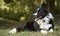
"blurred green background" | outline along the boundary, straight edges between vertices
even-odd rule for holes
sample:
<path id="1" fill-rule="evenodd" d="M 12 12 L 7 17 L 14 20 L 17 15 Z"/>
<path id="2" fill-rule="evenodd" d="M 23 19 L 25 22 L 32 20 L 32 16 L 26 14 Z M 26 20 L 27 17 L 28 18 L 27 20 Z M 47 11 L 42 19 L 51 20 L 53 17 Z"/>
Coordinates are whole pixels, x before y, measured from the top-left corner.
<path id="1" fill-rule="evenodd" d="M 54 21 L 55 26 L 56 24 L 59 25 L 60 23 L 60 0 L 0 0 L 0 28 L 6 28 L 4 29 L 9 28 L 17 27 L 21 25 L 27 21 L 29 21 L 33 19 L 33 15 L 32 14 L 36 12 L 36 6 L 41 6 L 44 1 L 47 5 L 49 13 L 50 11 L 54 17 L 55 20 Z"/>
<path id="2" fill-rule="evenodd" d="M 56 36 L 60 36 L 60 0 L 0 0 L 0 36 Z M 38 6 L 42 7 L 41 6 L 44 1 L 47 5 L 48 10 L 51 14 L 52 12 L 52 14 L 54 17 L 54 29 L 55 29 L 53 33 L 49 33 L 46 35 L 45 34 L 43 35 L 44 34 L 40 33 L 40 31 L 32 32 L 24 31 L 24 33 L 22 32 L 17 33 L 13 35 L 9 35 L 7 34 L 8 32 L 9 31 L 13 28 L 23 25 L 26 21 L 31 21 L 33 19 L 33 15 L 32 14 L 36 12 L 36 7 Z"/>

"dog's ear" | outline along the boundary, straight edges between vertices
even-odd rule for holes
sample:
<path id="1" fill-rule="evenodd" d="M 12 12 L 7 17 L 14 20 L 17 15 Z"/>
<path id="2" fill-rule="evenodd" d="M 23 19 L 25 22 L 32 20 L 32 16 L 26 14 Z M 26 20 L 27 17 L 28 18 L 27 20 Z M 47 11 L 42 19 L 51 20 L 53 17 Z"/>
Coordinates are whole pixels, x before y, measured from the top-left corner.
<path id="1" fill-rule="evenodd" d="M 47 8 L 46 2 L 45 4 L 43 1 L 42 8 Z"/>
<path id="2" fill-rule="evenodd" d="M 48 11 L 48 9 L 47 4 L 43 2 L 42 7 L 44 10 L 44 11 Z"/>

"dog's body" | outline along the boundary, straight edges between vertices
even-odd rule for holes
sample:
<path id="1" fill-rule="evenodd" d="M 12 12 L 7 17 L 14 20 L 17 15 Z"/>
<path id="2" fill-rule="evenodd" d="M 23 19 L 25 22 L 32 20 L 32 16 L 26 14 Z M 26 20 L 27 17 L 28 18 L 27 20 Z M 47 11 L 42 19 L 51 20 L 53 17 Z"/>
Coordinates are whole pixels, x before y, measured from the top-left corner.
<path id="1" fill-rule="evenodd" d="M 15 28 L 12 30 L 8 32 L 10 33 L 14 33 L 12 32 L 17 33 L 15 32 L 19 31 L 17 32 L 27 30 L 32 31 L 36 31 L 40 30 L 42 33 L 46 33 L 47 31 L 52 32 L 53 32 L 54 27 L 53 20 L 54 22 L 54 18 L 51 13 L 48 12 L 45 8 L 46 8 L 46 4 L 43 3 L 41 8 L 39 8 L 41 7 L 37 8 L 37 12 L 32 15 L 35 15 L 35 17 L 34 21 L 30 21 L 26 22 L 23 26 Z"/>
<path id="2" fill-rule="evenodd" d="M 12 34 L 18 32 L 25 31 L 26 30 L 31 31 L 35 31 L 39 30 L 39 25 L 34 21 L 29 21 L 27 22 L 23 25 L 19 27 L 15 28 L 14 28 L 8 32 L 9 34 L 12 33 Z"/>
<path id="3" fill-rule="evenodd" d="M 37 31 L 38 28 L 39 30 L 39 25 L 34 21 L 30 21 L 26 22 L 23 26 L 15 28 L 19 31 L 23 31 L 26 30 L 33 31 Z"/>
<path id="4" fill-rule="evenodd" d="M 42 30 L 46 31 L 53 32 L 54 27 L 53 20 L 54 22 L 54 18 L 51 13 L 47 13 L 49 14 L 42 19 L 40 19 L 36 22 L 40 25 L 41 32 Z M 35 17 L 36 15 L 38 13 L 35 13 Z M 37 20 L 36 18 L 35 22 Z M 46 33 L 46 32 L 45 31 L 45 33 Z"/>
<path id="5" fill-rule="evenodd" d="M 37 21 L 29 21 L 27 22 L 22 26 L 15 28 L 14 28 L 10 31 L 9 32 L 9 33 L 13 33 L 14 31 L 14 33 L 27 30 L 30 31 L 38 31 L 38 30 L 45 33 L 47 32 L 45 31 L 53 32 L 54 27 L 53 22 L 53 17 L 51 16 L 46 16 L 45 18 L 41 19 L 40 19 Z M 51 14 L 50 12 L 49 14 Z M 48 19 L 48 17 L 49 17 L 49 18 Z M 42 31 L 42 30 L 43 30 L 44 31 Z"/>

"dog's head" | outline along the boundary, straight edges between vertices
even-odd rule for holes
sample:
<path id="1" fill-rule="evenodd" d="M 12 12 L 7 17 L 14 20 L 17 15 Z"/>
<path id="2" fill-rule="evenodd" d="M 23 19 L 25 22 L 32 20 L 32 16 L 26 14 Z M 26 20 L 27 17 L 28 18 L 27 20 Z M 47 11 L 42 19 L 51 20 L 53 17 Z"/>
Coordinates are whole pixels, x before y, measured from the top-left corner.
<path id="1" fill-rule="evenodd" d="M 36 15 L 34 16 L 38 18 L 40 17 L 41 19 L 45 17 L 47 14 L 48 16 L 48 12 L 47 7 L 45 3 L 43 3 L 41 7 L 37 7 L 37 12 L 32 15 Z"/>

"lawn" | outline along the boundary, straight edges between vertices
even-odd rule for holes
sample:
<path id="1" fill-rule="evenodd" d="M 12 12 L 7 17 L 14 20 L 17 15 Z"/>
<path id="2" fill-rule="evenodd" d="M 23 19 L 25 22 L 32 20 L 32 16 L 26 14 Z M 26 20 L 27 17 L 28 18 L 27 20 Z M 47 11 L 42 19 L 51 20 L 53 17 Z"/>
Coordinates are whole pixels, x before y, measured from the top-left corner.
<path id="1" fill-rule="evenodd" d="M 18 32 L 14 34 L 11 34 L 11 35 L 8 34 L 8 31 L 12 29 L 8 27 L 12 27 L 13 24 L 14 27 L 16 26 L 14 24 L 20 24 L 15 22 L 13 23 L 13 21 L 9 22 L 5 20 L 5 21 L 0 21 L 0 22 L 3 22 L 3 24 L 0 25 L 3 28 L 0 28 L 0 36 L 60 36 L 60 20 L 56 22 L 56 21 L 54 23 L 55 24 L 55 27 L 54 26 L 55 29 L 53 33 L 44 34 L 40 33 L 40 31 L 36 31 L 36 32 L 24 31 L 24 32 Z M 5 24 L 6 22 L 8 22 L 7 24 L 10 24 L 6 26 L 4 25 L 3 24 Z M 8 30 L 7 28 L 9 28 Z M 11 25 L 12 24 L 12 25 Z M 10 25 L 10 26 L 9 25 Z M 17 25 L 16 25 L 17 26 Z"/>
<path id="2" fill-rule="evenodd" d="M 10 29 L 0 29 L 0 36 L 60 36 L 60 27 L 58 26 L 57 25 L 57 29 L 55 29 L 53 33 L 44 34 L 40 33 L 40 31 L 33 32 L 27 31 L 22 32 L 18 32 L 14 34 L 9 35 L 8 32 Z M 56 27 L 55 26 L 55 28 L 56 28 Z"/>

